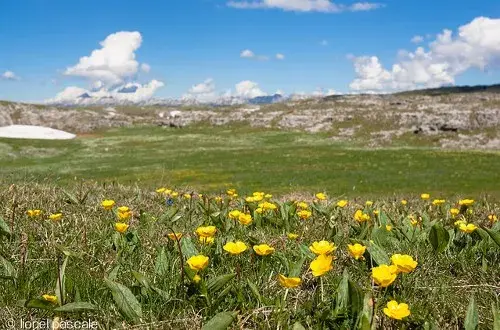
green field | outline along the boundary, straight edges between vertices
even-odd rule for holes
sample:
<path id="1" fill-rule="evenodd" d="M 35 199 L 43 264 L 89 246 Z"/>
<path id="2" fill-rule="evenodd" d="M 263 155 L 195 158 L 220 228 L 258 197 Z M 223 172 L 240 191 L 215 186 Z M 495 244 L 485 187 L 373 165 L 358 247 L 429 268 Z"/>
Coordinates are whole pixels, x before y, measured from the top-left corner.
<path id="1" fill-rule="evenodd" d="M 276 193 L 325 191 L 333 195 L 357 196 L 394 195 L 427 192 L 437 195 L 488 195 L 500 196 L 500 154 L 492 152 L 458 151 L 447 151 L 423 147 L 419 148 L 397 145 L 382 149 L 370 150 L 357 143 L 351 145 L 334 141 L 326 134 L 257 129 L 248 126 L 218 127 L 199 126 L 180 129 L 167 129 L 156 127 L 120 128 L 85 136 L 69 141 L 20 140 L 0 139 L 0 175 L 8 182 L 35 181 L 39 182 L 43 179 L 63 185 L 71 185 L 75 178 L 110 182 L 115 181 L 128 185 L 138 183 L 143 187 L 153 188 L 164 185 L 188 187 L 201 191 L 214 192 L 227 187 L 234 187 L 247 192 L 259 189 Z"/>

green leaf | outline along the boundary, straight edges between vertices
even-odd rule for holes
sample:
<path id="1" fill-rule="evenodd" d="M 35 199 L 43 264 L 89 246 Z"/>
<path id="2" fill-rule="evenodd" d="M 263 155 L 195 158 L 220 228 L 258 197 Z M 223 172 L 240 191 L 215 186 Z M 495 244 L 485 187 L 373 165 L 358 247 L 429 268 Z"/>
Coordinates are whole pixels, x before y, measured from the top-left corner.
<path id="1" fill-rule="evenodd" d="M 55 244 L 55 247 L 66 256 L 71 257 L 69 256 L 74 257 L 81 258 L 81 255 L 75 252 L 70 250 L 62 245 L 58 244 Z"/>
<path id="2" fill-rule="evenodd" d="M 152 286 L 151 289 L 161 297 L 166 300 L 169 300 L 170 298 L 170 297 L 169 293 L 155 286 Z"/>
<path id="3" fill-rule="evenodd" d="M 449 244 L 450 236 L 448 232 L 440 223 L 435 223 L 432 227 L 429 233 L 429 240 L 434 250 L 439 253 L 443 252 Z"/>
<path id="4" fill-rule="evenodd" d="M 373 300 L 371 294 L 369 292 L 365 294 L 363 301 L 363 306 L 362 311 L 358 318 L 357 325 L 358 323 L 358 329 L 365 330 L 369 330 L 371 329 L 371 325 L 373 314 Z"/>
<path id="5" fill-rule="evenodd" d="M 40 309 L 47 310 L 53 310 L 55 306 L 55 305 L 50 302 L 43 299 L 35 298 L 36 299 L 31 299 L 25 302 L 25 307 L 30 308 Z"/>
<path id="6" fill-rule="evenodd" d="M 130 321 L 137 324 L 142 316 L 142 309 L 140 304 L 136 298 L 130 290 L 125 286 L 119 283 L 112 281 L 108 279 L 104 279 L 105 283 L 110 290 L 112 294 L 115 303 L 122 314 L 126 318 Z"/>
<path id="7" fill-rule="evenodd" d="M 299 322 L 297 322 L 299 321 L 295 322 L 292 328 L 292 330 L 306 330 L 304 326 Z"/>
<path id="8" fill-rule="evenodd" d="M 493 322 L 493 330 L 500 330 L 500 311 L 497 310 L 495 303 L 492 303 Z"/>
<path id="9" fill-rule="evenodd" d="M 478 325 L 478 312 L 474 297 L 473 297 L 469 303 L 467 310 L 464 326 L 466 330 L 473 330 L 477 329 Z"/>
<path id="10" fill-rule="evenodd" d="M 96 306 L 90 303 L 86 302 L 77 302 L 73 303 L 69 303 L 54 309 L 55 312 L 76 312 L 87 311 L 96 310 Z"/>
<path id="11" fill-rule="evenodd" d="M 4 221 L 2 217 L 0 217 L 0 235 L 4 235 L 8 237 L 12 236 L 11 235 L 11 232 L 9 227 L 7 223 Z"/>
<path id="12" fill-rule="evenodd" d="M 117 278 L 120 267 L 120 265 L 116 265 L 109 274 L 107 278 L 112 281 L 116 280 L 116 278 Z"/>
<path id="13" fill-rule="evenodd" d="M 376 244 L 380 246 L 385 244 L 390 234 L 390 232 L 386 230 L 385 225 L 381 227 L 377 227 L 373 229 L 371 234 L 371 238 Z"/>
<path id="14" fill-rule="evenodd" d="M 165 250 L 162 246 L 158 251 L 155 264 L 155 273 L 160 276 L 163 276 L 169 272 L 168 263 L 169 265 L 168 259 L 165 252 Z"/>
<path id="15" fill-rule="evenodd" d="M 389 265 L 390 264 L 390 260 L 388 256 L 388 255 L 384 249 L 375 243 L 371 243 L 367 242 L 365 244 L 367 247 L 368 252 L 369 252 L 372 259 L 379 265 L 385 264 Z"/>
<path id="16" fill-rule="evenodd" d="M 186 259 L 192 256 L 197 255 L 198 255 L 198 252 L 194 244 L 190 238 L 188 237 L 184 237 L 180 240 L 181 250 L 183 255 Z"/>
<path id="17" fill-rule="evenodd" d="M 496 232 L 486 227 L 482 227 L 490 236 L 496 244 L 500 247 L 500 232 Z"/>
<path id="18" fill-rule="evenodd" d="M 16 272 L 14 266 L 7 260 L 0 256 L 0 278 L 10 279 L 14 279 L 16 276 Z"/>
<path id="19" fill-rule="evenodd" d="M 207 284 L 207 289 L 209 294 L 213 294 L 217 292 L 223 288 L 229 281 L 233 279 L 236 275 L 235 273 L 230 273 L 232 274 L 227 274 L 219 276 L 208 281 Z"/>
<path id="20" fill-rule="evenodd" d="M 147 289 L 150 289 L 150 285 L 149 281 L 145 276 L 138 272 L 134 271 L 132 271 L 132 274 L 137 281 L 144 287 Z"/>
<path id="21" fill-rule="evenodd" d="M 59 268 L 57 281 L 56 282 L 55 292 L 57 297 L 59 306 L 64 303 L 66 296 L 66 287 L 65 272 L 68 260 L 69 260 L 69 256 L 66 256 L 63 263 L 62 264 Z"/>
<path id="22" fill-rule="evenodd" d="M 311 259 L 314 259 L 316 256 L 309 248 L 308 246 L 304 244 L 300 244 L 299 247 L 302 254 L 304 256 Z"/>
<path id="23" fill-rule="evenodd" d="M 348 310 L 347 309 L 349 302 L 349 276 L 347 270 L 345 269 L 343 273 L 343 275 L 342 279 L 337 288 L 337 294 L 336 305 L 335 309 L 339 315 L 342 311 Z"/>
<path id="24" fill-rule="evenodd" d="M 202 327 L 202 330 L 224 330 L 228 329 L 231 324 L 234 320 L 236 318 L 237 312 L 221 312 L 217 314 Z"/>
<path id="25" fill-rule="evenodd" d="M 300 277 L 300 274 L 304 263 L 306 259 L 307 258 L 303 257 L 296 262 L 290 265 L 290 269 L 288 277 Z"/>
<path id="26" fill-rule="evenodd" d="M 262 304 L 262 296 L 261 296 L 259 291 L 256 285 L 247 278 L 247 283 L 250 288 L 251 291 L 260 304 Z"/>

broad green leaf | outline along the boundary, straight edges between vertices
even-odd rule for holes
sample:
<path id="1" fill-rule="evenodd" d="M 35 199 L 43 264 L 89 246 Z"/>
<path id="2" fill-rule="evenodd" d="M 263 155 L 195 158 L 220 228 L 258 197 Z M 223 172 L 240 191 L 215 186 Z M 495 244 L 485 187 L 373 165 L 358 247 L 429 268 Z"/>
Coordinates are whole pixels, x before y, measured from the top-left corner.
<path id="1" fill-rule="evenodd" d="M 304 258 L 306 257 L 303 257 L 296 262 L 290 265 L 290 269 L 288 277 L 300 277 L 300 274 L 304 263 L 306 259 Z"/>
<path id="2" fill-rule="evenodd" d="M 116 280 L 118 275 L 118 273 L 120 269 L 120 265 L 116 265 L 109 274 L 107 278 L 112 281 Z"/>
<path id="3" fill-rule="evenodd" d="M 474 297 L 470 300 L 470 301 L 468 306 L 464 325 L 465 329 L 466 330 L 473 330 L 477 329 L 478 325 L 478 312 Z"/>
<path id="4" fill-rule="evenodd" d="M 66 296 L 66 291 L 65 284 L 66 286 L 65 273 L 66 267 L 70 256 L 66 256 L 63 262 L 58 271 L 58 277 L 56 283 L 55 291 L 58 301 L 58 305 L 64 304 Z"/>
<path id="5" fill-rule="evenodd" d="M 78 312 L 85 311 L 96 310 L 96 306 L 90 303 L 86 302 L 76 302 L 72 303 L 69 303 L 59 307 L 55 308 L 54 311 L 59 312 Z"/>
<path id="6" fill-rule="evenodd" d="M 151 288 L 150 287 L 150 285 L 149 281 L 145 276 L 138 272 L 134 271 L 132 271 L 132 274 L 137 281 L 144 287 L 147 289 Z"/>
<path id="7" fill-rule="evenodd" d="M 14 266 L 7 260 L 0 256 L 0 278 L 13 279 L 16 277 L 16 272 Z"/>
<path id="8" fill-rule="evenodd" d="M 343 273 L 343 275 L 342 279 L 337 288 L 336 311 L 340 314 L 343 310 L 347 310 L 347 309 L 349 302 L 349 276 L 347 270 L 345 269 Z"/>
<path id="9" fill-rule="evenodd" d="M 382 246 L 387 242 L 387 238 L 389 237 L 390 233 L 390 232 L 386 230 L 385 225 L 384 224 L 383 226 L 374 228 L 371 234 L 371 238 L 377 245 Z"/>
<path id="10" fill-rule="evenodd" d="M 449 244 L 450 236 L 448 232 L 440 223 L 435 223 L 432 227 L 429 233 L 429 240 L 434 250 L 439 253 L 443 252 Z"/>
<path id="11" fill-rule="evenodd" d="M 108 279 L 104 279 L 105 283 L 110 290 L 112 294 L 115 303 L 122 314 L 126 318 L 130 321 L 137 324 L 142 316 L 142 309 L 140 304 L 136 298 L 130 290 L 125 286 L 119 283 L 112 281 Z"/>
<path id="12" fill-rule="evenodd" d="M 228 329 L 231 324 L 234 320 L 236 318 L 237 312 L 221 312 L 217 314 L 202 327 L 202 330 L 224 330 Z"/>
<path id="13" fill-rule="evenodd" d="M 314 259 L 316 256 L 309 248 L 308 246 L 304 244 L 300 244 L 299 247 L 302 254 L 304 256 L 311 259 Z"/>
<path id="14" fill-rule="evenodd" d="M 155 264 L 155 273 L 160 276 L 163 276 L 169 272 L 168 264 L 168 259 L 166 255 L 165 250 L 162 246 L 158 251 Z"/>
<path id="15" fill-rule="evenodd" d="M 260 304 L 262 304 L 262 298 L 258 289 L 256 285 L 247 278 L 247 283 L 250 288 L 251 291 Z"/>
<path id="16" fill-rule="evenodd" d="M 373 302 L 374 304 L 371 294 L 369 292 L 365 294 L 363 301 L 363 305 L 361 314 L 359 315 L 357 323 L 358 323 L 358 329 L 365 330 L 370 330 L 371 328 L 372 319 L 373 315 Z"/>
<path id="17" fill-rule="evenodd" d="M 363 291 L 356 282 L 355 282 L 350 279 L 348 280 L 349 296 L 349 300 L 350 310 L 352 315 L 356 315 L 362 312 L 363 308 L 364 300 Z"/>
<path id="18" fill-rule="evenodd" d="M 30 308 L 40 309 L 47 310 L 53 310 L 56 305 L 55 305 L 50 302 L 43 299 L 35 298 L 36 299 L 31 299 L 25 302 L 25 307 Z"/>
<path id="19" fill-rule="evenodd" d="M 12 233 L 8 225 L 3 219 L 4 218 L 0 217 L 0 235 L 4 235 L 8 237 L 10 237 Z"/>
<path id="20" fill-rule="evenodd" d="M 223 275 L 210 279 L 207 283 L 207 289 L 209 294 L 214 294 L 223 288 L 229 281 L 233 279 L 236 275 L 235 273 L 230 273 L 232 274 L 227 274 Z"/>
<path id="21" fill-rule="evenodd" d="M 484 229 L 490 236 L 496 244 L 500 247 L 500 232 L 496 231 L 494 231 L 486 227 L 483 227 L 483 231 Z"/>
<path id="22" fill-rule="evenodd" d="M 306 330 L 304 326 L 299 322 L 297 322 L 299 321 L 295 322 L 292 328 L 292 330 Z"/>
<path id="23" fill-rule="evenodd" d="M 169 301 L 170 297 L 169 293 L 155 286 L 152 286 L 151 289 L 156 293 L 164 299 Z"/>
<path id="24" fill-rule="evenodd" d="M 190 238 L 188 237 L 184 237 L 180 240 L 181 250 L 183 255 L 186 259 L 192 257 L 190 256 L 198 255 L 198 252 L 194 244 Z"/>
<path id="25" fill-rule="evenodd" d="M 384 249 L 375 243 L 365 242 L 365 244 L 367 247 L 368 252 L 369 252 L 372 259 L 379 265 L 385 264 L 389 265 L 390 264 L 390 260 L 388 256 L 388 255 Z"/>

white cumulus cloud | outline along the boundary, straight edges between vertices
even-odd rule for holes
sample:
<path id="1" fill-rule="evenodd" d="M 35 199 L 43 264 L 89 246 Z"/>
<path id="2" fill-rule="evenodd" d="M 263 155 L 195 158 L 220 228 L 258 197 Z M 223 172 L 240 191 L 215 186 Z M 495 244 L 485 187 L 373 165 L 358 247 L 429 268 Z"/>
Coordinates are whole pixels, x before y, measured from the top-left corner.
<path id="1" fill-rule="evenodd" d="M 254 58 L 255 56 L 255 55 L 251 50 L 247 49 L 243 50 L 240 54 L 240 57 L 243 58 Z"/>
<path id="2" fill-rule="evenodd" d="M 352 57 L 356 76 L 355 80 L 350 84 L 350 88 L 357 91 L 381 91 L 436 87 L 454 84 L 457 76 L 472 68 L 483 70 L 490 69 L 494 70 L 500 68 L 500 19 L 493 19 L 485 17 L 478 17 L 467 24 L 461 26 L 455 34 L 450 30 L 445 29 L 442 33 L 437 35 L 436 39 L 428 44 L 428 49 L 419 46 L 414 52 L 400 51 L 398 61 L 392 65 L 391 69 L 385 69 L 377 56 L 370 56 Z"/>
<path id="3" fill-rule="evenodd" d="M 0 74 L 0 78 L 7 80 L 15 80 L 19 79 L 15 74 L 14 72 L 10 71 L 5 71 L 1 76 Z"/>
<path id="4" fill-rule="evenodd" d="M 336 13 L 347 11 L 366 11 L 376 9 L 381 7 L 379 3 L 360 2 L 349 5 L 335 3 L 329 0 L 270 0 L 236 1 L 232 0 L 226 4 L 230 7 L 241 9 L 280 9 L 285 11 L 308 12 L 313 12 Z"/>
<path id="5" fill-rule="evenodd" d="M 268 95 L 266 93 L 260 89 L 259 85 L 255 82 L 247 80 L 239 82 L 235 85 L 236 95 L 236 96 L 244 98 L 251 98 Z"/>
<path id="6" fill-rule="evenodd" d="M 285 59 L 285 55 L 281 54 L 282 53 L 277 53 L 276 55 L 276 59 L 279 60 L 283 60 Z"/>
<path id="7" fill-rule="evenodd" d="M 101 48 L 91 52 L 90 56 L 81 57 L 78 63 L 72 67 L 68 67 L 64 73 L 66 75 L 83 77 L 94 81 L 99 80 L 110 85 L 123 83 L 127 78 L 132 78 L 138 71 L 139 64 L 136 58 L 135 51 L 141 46 L 142 40 L 142 35 L 138 32 L 121 31 L 110 35 L 100 43 Z"/>

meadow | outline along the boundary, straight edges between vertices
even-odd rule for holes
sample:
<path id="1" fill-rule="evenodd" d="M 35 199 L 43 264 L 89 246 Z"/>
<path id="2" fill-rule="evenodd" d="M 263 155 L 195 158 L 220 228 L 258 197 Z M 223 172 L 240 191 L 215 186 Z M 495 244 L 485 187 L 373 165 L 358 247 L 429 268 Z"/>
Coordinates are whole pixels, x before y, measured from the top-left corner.
<path id="1" fill-rule="evenodd" d="M 66 141 L 0 140 L 0 168 L 0 328 L 19 328 L 20 320 L 94 320 L 101 329 L 493 329 L 500 330 L 500 225 L 498 152 L 448 151 L 399 144 L 372 151 L 357 143 L 343 144 L 327 139 L 329 135 L 235 127 L 210 128 L 202 126 L 176 130 L 148 127 L 114 129 Z"/>

